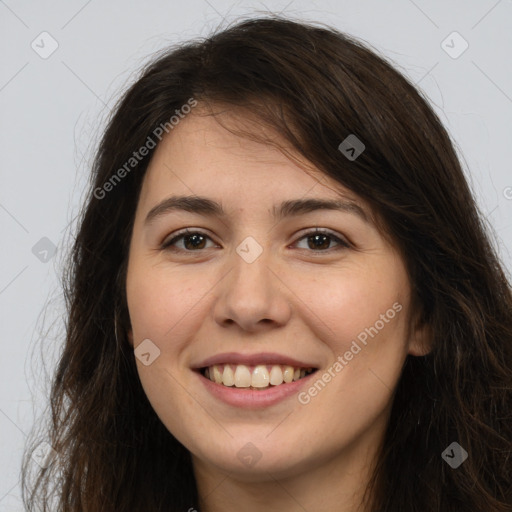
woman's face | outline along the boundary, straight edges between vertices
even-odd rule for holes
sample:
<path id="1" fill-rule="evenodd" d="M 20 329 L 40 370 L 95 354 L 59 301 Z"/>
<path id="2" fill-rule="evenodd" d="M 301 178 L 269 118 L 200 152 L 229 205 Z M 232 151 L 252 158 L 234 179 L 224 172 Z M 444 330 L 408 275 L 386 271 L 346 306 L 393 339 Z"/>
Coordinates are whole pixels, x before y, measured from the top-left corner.
<path id="1" fill-rule="evenodd" d="M 403 261 L 371 220 L 371 211 L 360 198 L 319 172 L 307 173 L 273 147 L 235 136 L 210 117 L 191 113 L 157 146 L 143 183 L 131 241 L 127 279 L 127 295 L 131 324 L 129 339 L 135 350 L 138 372 L 147 397 L 164 425 L 192 454 L 195 467 L 233 472 L 246 479 L 293 476 L 316 466 L 353 468 L 371 459 L 384 432 L 394 390 L 407 354 L 422 355 L 422 335 L 410 319 L 410 286 Z M 320 208 L 318 201 L 339 201 L 339 208 Z M 238 119 L 225 112 L 221 116 L 224 123 Z M 207 366 L 211 380 L 204 375 Z"/>

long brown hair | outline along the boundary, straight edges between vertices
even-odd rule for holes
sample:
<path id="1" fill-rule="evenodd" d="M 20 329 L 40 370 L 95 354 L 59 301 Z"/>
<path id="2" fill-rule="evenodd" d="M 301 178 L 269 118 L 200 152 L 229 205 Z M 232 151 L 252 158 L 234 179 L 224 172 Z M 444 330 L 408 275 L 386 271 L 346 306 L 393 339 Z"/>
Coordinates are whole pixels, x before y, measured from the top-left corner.
<path id="1" fill-rule="evenodd" d="M 22 495 L 28 510 L 69 512 L 182 511 L 200 507 L 189 452 L 168 432 L 151 407 L 139 381 L 133 353 L 125 335 L 129 325 L 125 288 L 128 249 L 138 196 L 154 148 L 104 194 L 97 193 L 162 124 L 170 129 L 169 118 L 192 98 L 203 104 L 222 104 L 245 110 L 271 126 L 321 171 L 365 199 L 382 220 L 384 230 L 403 255 L 413 290 L 414 307 L 431 331 L 432 350 L 424 357 L 408 356 L 395 392 L 391 416 L 374 475 L 366 491 L 372 511 L 387 512 L 512 511 L 512 292 L 464 175 L 448 134 L 422 94 L 384 58 L 358 40 L 327 26 L 273 16 L 244 20 L 205 39 L 192 41 L 166 50 L 151 61 L 119 101 L 105 131 L 93 165 L 90 194 L 83 208 L 64 281 L 68 311 L 66 340 L 51 388 L 51 424 L 46 438 L 58 454 L 58 459 L 29 479 L 30 453 L 40 440 L 27 447 L 23 465 Z M 365 151 L 351 161 L 337 148 L 351 133 L 364 143 Z M 465 450 L 469 457 L 454 470 L 441 455 L 455 441 Z"/>

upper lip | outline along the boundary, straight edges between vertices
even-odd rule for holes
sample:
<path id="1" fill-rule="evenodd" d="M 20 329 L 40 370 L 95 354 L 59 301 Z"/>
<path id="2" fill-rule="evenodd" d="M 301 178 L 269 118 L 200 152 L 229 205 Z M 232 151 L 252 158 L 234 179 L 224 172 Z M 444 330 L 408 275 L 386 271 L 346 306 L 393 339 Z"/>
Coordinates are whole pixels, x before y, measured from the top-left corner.
<path id="1" fill-rule="evenodd" d="M 298 368 L 316 368 L 318 367 L 314 364 L 302 361 L 280 354 L 267 352 L 255 354 L 244 354 L 233 352 L 217 354 L 208 358 L 193 366 L 193 369 L 198 369 L 212 366 L 218 364 L 243 364 L 248 366 L 259 365 L 286 365 Z"/>

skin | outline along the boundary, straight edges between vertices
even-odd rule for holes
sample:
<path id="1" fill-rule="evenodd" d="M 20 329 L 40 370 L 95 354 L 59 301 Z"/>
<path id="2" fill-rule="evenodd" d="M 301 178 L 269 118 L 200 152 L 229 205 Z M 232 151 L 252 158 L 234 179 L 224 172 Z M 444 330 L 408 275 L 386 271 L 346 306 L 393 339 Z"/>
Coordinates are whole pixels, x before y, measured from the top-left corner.
<path id="1" fill-rule="evenodd" d="M 388 420 L 394 390 L 407 354 L 424 355 L 428 350 L 426 329 L 417 325 L 410 307 L 410 284 L 402 258 L 372 221 L 367 223 L 351 212 L 320 210 L 275 221 L 271 208 L 284 200 L 310 198 L 331 199 L 350 198 L 362 207 L 370 219 L 373 213 L 360 198 L 304 161 L 301 167 L 274 147 L 237 136 L 221 126 L 215 117 L 200 115 L 199 106 L 166 136 L 156 149 L 143 183 L 132 234 L 127 275 L 127 295 L 131 324 L 129 339 L 134 349 L 147 337 L 160 349 L 160 355 L 147 367 L 137 358 L 137 367 L 145 393 L 165 427 L 191 452 L 203 512 L 230 511 L 234 503 L 244 512 L 313 510 L 355 512 L 374 460 Z M 248 410 L 227 405 L 210 395 L 190 366 L 221 352 L 275 352 L 315 364 L 319 377 L 350 349 L 352 341 L 397 303 L 403 308 L 358 351 L 317 395 L 304 405 L 295 395 L 263 410 Z M 221 203 L 226 213 L 225 219 L 172 210 L 145 227 L 144 220 L 149 211 L 163 199 L 175 194 L 205 196 Z M 182 228 L 197 229 L 208 235 L 197 250 L 182 238 L 175 242 L 176 253 L 160 247 Z M 248 235 L 254 238 L 264 251 L 253 263 L 247 263 L 235 250 Z M 305 236 L 319 226 L 350 243 L 348 248 L 329 237 L 319 250 Z M 262 457 L 252 466 L 244 465 L 236 455 L 250 441 Z M 226 111 L 218 116 L 225 126 L 243 126 L 244 118 Z M 279 137 L 252 123 L 246 125 L 279 141 Z"/>

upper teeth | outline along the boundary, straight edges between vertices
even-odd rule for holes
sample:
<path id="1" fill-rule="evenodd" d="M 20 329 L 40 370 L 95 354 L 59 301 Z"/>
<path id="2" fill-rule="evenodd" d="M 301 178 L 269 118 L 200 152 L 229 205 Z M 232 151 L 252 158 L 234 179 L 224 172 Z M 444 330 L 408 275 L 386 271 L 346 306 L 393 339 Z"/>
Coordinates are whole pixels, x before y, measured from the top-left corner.
<path id="1" fill-rule="evenodd" d="M 251 367 L 244 365 L 231 365 L 226 364 L 211 366 L 205 369 L 205 376 L 214 382 L 227 386 L 234 386 L 238 388 L 245 388 L 249 387 L 258 388 L 265 388 L 271 385 L 275 386 L 283 383 L 288 383 L 299 379 L 312 372 L 313 368 L 295 368 L 291 366 L 287 366 L 273 365 L 269 366 L 263 365 L 258 365 L 253 368 L 251 373 Z"/>

